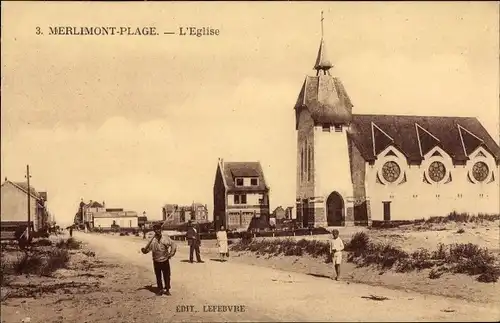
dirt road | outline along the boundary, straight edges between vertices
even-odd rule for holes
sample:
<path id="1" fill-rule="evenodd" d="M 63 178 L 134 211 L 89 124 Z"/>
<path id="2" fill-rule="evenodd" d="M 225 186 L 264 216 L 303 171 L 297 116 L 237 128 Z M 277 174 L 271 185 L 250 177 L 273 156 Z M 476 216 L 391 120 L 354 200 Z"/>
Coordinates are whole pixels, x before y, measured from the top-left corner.
<path id="1" fill-rule="evenodd" d="M 441 297 L 418 294 L 359 284 L 332 281 L 328 279 L 301 274 L 228 262 L 222 263 L 205 258 L 206 263 L 200 264 L 187 262 L 188 250 L 184 243 L 180 242 L 177 254 L 171 262 L 172 274 L 172 296 L 160 296 L 154 302 L 163 302 L 162 312 L 153 314 L 159 316 L 157 321 L 332 321 L 494 321 L 500 320 L 500 310 L 492 306 Z M 151 260 L 151 255 L 142 255 L 139 250 L 146 243 L 125 237 L 91 234 L 78 232 L 74 234 L 76 238 L 87 243 L 99 255 L 112 261 L 125 262 L 151 272 L 151 282 L 154 283 Z M 371 295 L 388 298 L 384 300 L 374 300 Z"/>

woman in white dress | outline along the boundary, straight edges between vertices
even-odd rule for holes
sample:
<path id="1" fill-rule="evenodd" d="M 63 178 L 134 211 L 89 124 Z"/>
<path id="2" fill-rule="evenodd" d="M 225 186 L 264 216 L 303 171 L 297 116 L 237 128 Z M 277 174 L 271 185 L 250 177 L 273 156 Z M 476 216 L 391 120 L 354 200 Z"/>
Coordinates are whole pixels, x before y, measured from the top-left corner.
<path id="1" fill-rule="evenodd" d="M 221 258 L 221 261 L 224 261 L 224 256 L 229 256 L 228 249 L 228 242 L 227 233 L 223 225 L 220 229 L 217 233 L 217 245 L 219 249 L 219 253 Z"/>

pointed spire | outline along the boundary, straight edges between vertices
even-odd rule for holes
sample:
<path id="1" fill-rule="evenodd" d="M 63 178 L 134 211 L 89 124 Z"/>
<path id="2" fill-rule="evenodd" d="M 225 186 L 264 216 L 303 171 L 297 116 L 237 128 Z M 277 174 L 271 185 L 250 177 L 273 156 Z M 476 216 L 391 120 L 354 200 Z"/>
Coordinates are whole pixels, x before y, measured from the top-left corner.
<path id="1" fill-rule="evenodd" d="M 333 67 L 333 66 L 330 61 L 327 57 L 325 44 L 323 38 L 324 31 L 323 22 L 324 18 L 323 17 L 323 10 L 321 13 L 321 40 L 319 49 L 316 61 L 314 68 L 315 69 L 317 70 L 317 75 L 319 75 L 321 69 L 324 73 L 325 75 L 329 69 Z"/>

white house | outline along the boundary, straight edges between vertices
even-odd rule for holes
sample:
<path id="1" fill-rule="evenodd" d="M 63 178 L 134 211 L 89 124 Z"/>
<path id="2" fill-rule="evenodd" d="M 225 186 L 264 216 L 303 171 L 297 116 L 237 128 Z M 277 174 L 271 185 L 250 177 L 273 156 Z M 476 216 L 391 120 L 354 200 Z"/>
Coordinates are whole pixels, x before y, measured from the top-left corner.
<path id="1" fill-rule="evenodd" d="M 107 229 L 111 228 L 115 226 L 119 226 L 119 228 L 139 228 L 138 220 L 138 216 L 137 212 L 133 211 L 128 211 L 107 209 L 106 212 L 99 212 L 93 214 L 94 228 L 98 228 Z"/>

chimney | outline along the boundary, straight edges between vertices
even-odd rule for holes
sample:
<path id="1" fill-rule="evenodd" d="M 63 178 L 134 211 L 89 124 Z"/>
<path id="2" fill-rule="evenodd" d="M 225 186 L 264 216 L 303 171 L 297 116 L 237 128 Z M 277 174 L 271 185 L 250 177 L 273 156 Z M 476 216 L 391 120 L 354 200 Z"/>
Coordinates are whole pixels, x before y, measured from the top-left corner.
<path id="1" fill-rule="evenodd" d="M 102 203 L 103 207 L 104 209 L 105 207 L 105 203 L 104 199 Z"/>
<path id="2" fill-rule="evenodd" d="M 5 177 L 5 182 L 8 181 L 7 177 Z"/>

